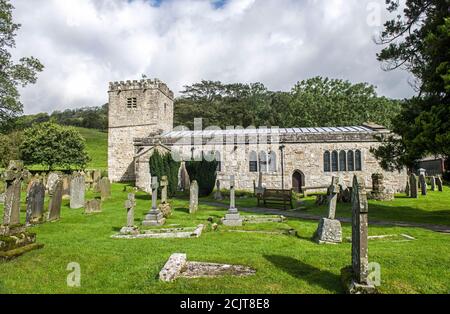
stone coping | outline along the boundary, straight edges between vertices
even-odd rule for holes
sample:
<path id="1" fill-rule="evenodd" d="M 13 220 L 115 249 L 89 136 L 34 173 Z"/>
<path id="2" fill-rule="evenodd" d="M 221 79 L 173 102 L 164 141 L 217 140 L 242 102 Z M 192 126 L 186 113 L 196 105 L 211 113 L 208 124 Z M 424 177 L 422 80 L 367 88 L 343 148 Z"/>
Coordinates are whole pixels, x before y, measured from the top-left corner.
<path id="1" fill-rule="evenodd" d="M 111 238 L 120 239 L 136 239 L 159 238 L 196 238 L 200 237 L 205 225 L 201 224 L 196 227 L 177 228 L 163 229 L 154 229 L 142 230 L 137 234 L 116 234 L 111 236 Z"/>

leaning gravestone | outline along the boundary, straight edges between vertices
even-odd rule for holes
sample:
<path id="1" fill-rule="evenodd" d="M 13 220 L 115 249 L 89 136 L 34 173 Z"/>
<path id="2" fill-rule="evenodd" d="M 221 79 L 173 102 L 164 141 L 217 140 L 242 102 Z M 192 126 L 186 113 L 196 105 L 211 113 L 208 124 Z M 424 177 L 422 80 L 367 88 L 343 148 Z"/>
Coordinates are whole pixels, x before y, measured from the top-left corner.
<path id="1" fill-rule="evenodd" d="M 441 177 L 438 176 L 436 179 L 436 183 L 438 188 L 438 191 L 441 192 L 443 191 L 443 183 Z"/>
<path id="2" fill-rule="evenodd" d="M 413 198 L 418 198 L 418 182 L 417 177 L 415 174 L 411 174 L 409 179 L 410 185 L 410 197 Z"/>
<path id="3" fill-rule="evenodd" d="M 364 179 L 355 175 L 353 179 L 352 196 L 352 265 L 350 269 L 346 268 L 342 269 L 341 273 L 346 284 L 347 291 L 352 294 L 371 293 L 376 293 L 376 288 L 369 280 L 368 243 L 368 208 L 367 195 L 364 183 Z M 350 277 L 348 277 L 348 272 L 350 272 Z"/>
<path id="4" fill-rule="evenodd" d="M 49 209 L 47 221 L 52 221 L 59 220 L 60 218 L 61 209 L 62 201 L 62 195 L 63 183 L 61 179 L 58 179 L 53 186 L 53 188 L 50 192 L 50 196 Z"/>
<path id="5" fill-rule="evenodd" d="M 45 193 L 45 187 L 41 180 L 33 180 L 27 193 L 27 201 L 26 220 L 26 224 L 28 225 L 43 222 L 43 218 Z"/>
<path id="6" fill-rule="evenodd" d="M 243 220 L 240 215 L 235 205 L 235 176 L 231 174 L 230 179 L 230 207 L 227 214 L 225 216 L 222 220 L 222 223 L 227 226 L 242 226 L 243 222 Z"/>
<path id="7" fill-rule="evenodd" d="M 433 175 L 430 180 L 431 190 L 431 191 L 435 191 L 436 189 L 436 179 Z"/>
<path id="8" fill-rule="evenodd" d="M 198 210 L 198 197 L 199 189 L 198 184 L 196 180 L 193 180 L 190 185 L 190 194 L 189 213 L 191 214 L 196 213 Z"/>
<path id="9" fill-rule="evenodd" d="M 420 186 L 421 190 L 421 194 L 423 195 L 427 195 L 427 185 L 425 175 L 421 174 L 419 177 Z"/>
<path id="10" fill-rule="evenodd" d="M 142 223 L 143 226 L 160 226 L 164 224 L 165 223 L 165 219 L 163 216 L 162 212 L 158 209 L 157 205 L 158 187 L 159 189 L 158 177 L 152 177 L 151 190 L 152 188 L 152 207 L 150 211 L 145 217 L 144 221 Z"/>
<path id="11" fill-rule="evenodd" d="M 101 196 L 101 200 L 103 201 L 111 197 L 111 184 L 108 178 L 106 177 L 105 177 L 101 179 L 98 184 Z"/>
<path id="12" fill-rule="evenodd" d="M 341 180 L 337 177 L 332 177 L 332 183 L 328 189 L 328 218 L 322 218 L 319 223 L 319 225 L 315 233 L 314 238 L 315 241 L 320 244 L 327 243 L 342 243 L 342 229 L 340 221 L 335 219 L 336 206 L 337 202 L 338 194 L 340 192 L 341 186 L 340 184 Z"/>
<path id="13" fill-rule="evenodd" d="M 88 200 L 84 205 L 85 210 L 84 212 L 85 214 L 100 213 L 102 212 L 101 204 L 101 200 L 97 199 L 92 199 L 94 200 Z"/>
<path id="14" fill-rule="evenodd" d="M 70 183 L 70 208 L 73 209 L 78 209 L 84 207 L 85 203 L 85 187 L 86 185 L 84 176 L 79 173 L 75 173 L 72 177 Z"/>
<path id="15" fill-rule="evenodd" d="M 6 188 L 4 206 L 4 210 L 3 225 L 16 225 L 20 224 L 20 212 L 21 190 L 21 185 L 23 180 L 26 174 L 23 165 L 23 161 L 10 161 L 9 165 L 7 169 L 4 174 L 4 178 L 6 183 Z"/>

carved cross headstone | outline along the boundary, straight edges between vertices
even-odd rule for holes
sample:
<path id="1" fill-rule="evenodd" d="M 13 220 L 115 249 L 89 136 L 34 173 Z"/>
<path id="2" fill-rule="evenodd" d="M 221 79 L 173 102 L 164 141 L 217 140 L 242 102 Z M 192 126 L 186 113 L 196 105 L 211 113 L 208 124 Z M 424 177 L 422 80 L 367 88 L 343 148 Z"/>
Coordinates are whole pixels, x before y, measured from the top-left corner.
<path id="1" fill-rule="evenodd" d="M 411 174 L 409 179 L 410 181 L 410 197 L 413 198 L 418 198 L 418 182 L 417 177 L 415 174 Z"/>
<path id="2" fill-rule="evenodd" d="M 60 215 L 62 202 L 63 183 L 61 179 L 58 179 L 53 186 L 53 188 L 50 192 L 50 199 L 49 206 L 48 221 L 51 221 L 60 219 Z"/>
<path id="3" fill-rule="evenodd" d="M 21 184 L 27 174 L 24 170 L 22 161 L 10 161 L 9 165 L 7 169 L 4 174 L 4 178 L 6 183 L 6 188 L 4 204 L 4 210 L 3 225 L 16 225 L 20 223 L 20 208 L 21 188 Z"/>
<path id="4" fill-rule="evenodd" d="M 339 179 L 338 177 L 332 177 L 332 182 L 328 189 L 328 219 L 335 219 L 336 206 L 337 202 L 338 194 L 340 190 Z"/>
<path id="5" fill-rule="evenodd" d="M 431 191 L 435 191 L 436 189 L 436 180 L 435 176 L 432 176 L 430 180 L 431 182 L 430 181 L 431 185 Z"/>
<path id="6" fill-rule="evenodd" d="M 242 226 L 243 222 L 243 219 L 241 218 L 237 208 L 236 209 L 235 200 L 235 176 L 231 174 L 230 179 L 230 206 L 228 212 L 225 216 L 223 220 L 222 220 L 224 225 L 229 226 Z"/>
<path id="7" fill-rule="evenodd" d="M 364 179 L 355 175 L 353 179 L 352 196 L 352 266 L 354 278 L 353 279 L 358 283 L 363 284 L 367 284 L 368 274 L 368 207 L 367 196 L 365 188 Z"/>
<path id="8" fill-rule="evenodd" d="M 438 176 L 436 179 L 436 183 L 438 187 L 438 191 L 441 192 L 443 191 L 443 183 L 441 177 Z"/>
<path id="9" fill-rule="evenodd" d="M 235 205 L 235 177 L 236 176 L 232 175 L 230 177 L 230 205 L 229 212 L 237 212 L 237 209 Z"/>
<path id="10" fill-rule="evenodd" d="M 167 203 L 168 185 L 168 180 L 167 176 L 162 176 L 161 181 L 161 188 L 162 186 L 161 194 L 161 203 L 163 204 Z"/>
<path id="11" fill-rule="evenodd" d="M 70 183 L 70 208 L 73 209 L 78 209 L 84 207 L 85 203 L 85 189 L 86 185 L 85 181 L 85 177 L 79 173 L 75 173 L 72 177 Z"/>
<path id="12" fill-rule="evenodd" d="M 190 197 L 189 212 L 190 214 L 194 213 L 198 211 L 198 197 L 199 189 L 198 184 L 196 180 L 193 180 L 190 185 Z"/>
<path id="13" fill-rule="evenodd" d="M 34 179 L 31 183 L 30 187 L 27 193 L 27 197 L 26 224 L 31 224 L 36 221 L 40 221 L 43 216 L 44 207 L 45 191 L 45 187 L 41 180 Z"/>
<path id="14" fill-rule="evenodd" d="M 141 223 L 145 226 L 159 226 L 164 224 L 165 223 L 165 219 L 163 216 L 162 212 L 158 209 L 157 205 L 158 187 L 159 189 L 158 177 L 152 177 L 151 187 L 152 193 L 152 207 L 150 211 L 145 217 L 144 221 Z"/>
<path id="15" fill-rule="evenodd" d="M 127 227 L 133 227 L 134 225 L 134 207 L 136 206 L 135 195 L 134 193 L 130 193 L 129 195 L 128 193 L 128 198 L 125 202 L 125 206 L 127 210 Z"/>
<path id="16" fill-rule="evenodd" d="M 421 193 L 422 195 L 426 195 L 427 193 L 427 185 L 425 175 L 421 174 L 419 177 L 420 185 L 421 189 Z"/>
<path id="17" fill-rule="evenodd" d="M 152 177 L 151 190 L 152 188 L 152 210 L 157 210 L 157 191 L 159 187 L 158 178 L 159 177 Z"/>

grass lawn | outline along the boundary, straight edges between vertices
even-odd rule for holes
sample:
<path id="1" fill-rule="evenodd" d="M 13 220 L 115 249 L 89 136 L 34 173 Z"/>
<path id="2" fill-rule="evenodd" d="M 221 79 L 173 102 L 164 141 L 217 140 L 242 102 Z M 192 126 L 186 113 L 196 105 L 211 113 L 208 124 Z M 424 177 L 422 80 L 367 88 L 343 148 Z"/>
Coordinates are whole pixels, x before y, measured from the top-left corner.
<path id="1" fill-rule="evenodd" d="M 395 200 L 388 202 L 382 202 L 373 200 L 369 200 L 369 217 L 374 220 L 398 221 L 433 224 L 440 225 L 450 225 L 450 186 L 444 186 L 443 192 L 434 191 L 428 190 L 427 196 L 421 196 L 420 194 L 418 199 L 412 199 L 403 194 L 399 194 L 395 196 Z M 327 216 L 327 205 L 319 206 L 315 205 L 315 196 L 310 196 L 301 199 L 299 212 L 323 216 Z M 351 217 L 351 204 L 347 203 L 337 203 L 336 217 Z M 236 202 L 238 206 L 246 208 L 257 207 L 257 198 L 249 197 L 244 198 L 238 198 Z M 211 196 L 205 199 L 216 202 Z M 227 204 L 227 199 L 222 202 Z"/>
<path id="2" fill-rule="evenodd" d="M 181 199 L 173 200 L 174 213 L 165 225 L 195 226 L 200 223 L 207 224 L 207 229 L 199 239 L 157 239 L 119 240 L 110 238 L 126 221 L 124 202 L 127 196 L 122 184 L 113 184 L 113 199 L 104 202 L 102 214 L 84 215 L 82 210 L 69 210 L 67 200 L 63 202 L 62 219 L 58 222 L 48 223 L 32 228 L 37 234 L 37 241 L 46 245 L 43 249 L 31 252 L 10 262 L 0 262 L 0 293 L 343 293 L 340 282 L 340 269 L 350 264 L 351 243 L 345 242 L 339 245 L 316 245 L 310 239 L 317 226 L 316 222 L 291 219 L 282 224 L 272 223 L 238 227 L 243 230 L 266 230 L 270 232 L 293 228 L 298 231 L 299 237 L 271 234 L 230 232 L 230 228 L 220 226 L 218 231 L 212 231 L 206 219 L 212 216 L 216 222 L 226 213 L 224 209 L 201 205 L 198 213 L 189 216 L 187 200 Z M 369 231 L 370 235 L 393 234 L 405 233 L 417 239 L 412 241 L 384 240 L 369 240 L 369 260 L 380 264 L 382 284 L 380 290 L 384 293 L 450 293 L 450 251 L 448 247 L 450 236 L 418 228 L 371 227 Z M 257 271 L 256 275 L 242 278 L 228 276 L 219 278 L 199 279 L 181 279 L 169 284 L 160 282 L 156 277 L 170 255 L 176 252 L 187 253 L 189 260 L 249 265 Z M 81 265 L 81 288 L 70 288 L 66 286 L 67 266 L 72 261 Z M 140 222 L 150 206 L 149 196 L 144 193 L 137 193 L 136 224 Z M 393 208 L 399 214 L 394 218 L 403 220 L 413 215 L 394 208 L 407 208 L 413 205 L 407 199 L 397 199 L 395 207 L 388 203 L 379 203 L 380 208 L 384 206 Z M 344 238 L 351 236 L 351 225 L 343 224 Z M 369 214 L 371 218 L 376 212 L 371 203 Z M 434 212 L 429 208 L 419 208 L 425 212 Z M 444 193 L 448 199 L 450 192 L 448 187 Z"/>
<path id="3" fill-rule="evenodd" d="M 92 160 L 88 163 L 87 168 L 90 169 L 94 169 L 107 170 L 107 157 L 108 133 L 92 129 L 80 128 L 76 128 L 80 133 L 86 140 L 86 150 L 88 154 Z"/>

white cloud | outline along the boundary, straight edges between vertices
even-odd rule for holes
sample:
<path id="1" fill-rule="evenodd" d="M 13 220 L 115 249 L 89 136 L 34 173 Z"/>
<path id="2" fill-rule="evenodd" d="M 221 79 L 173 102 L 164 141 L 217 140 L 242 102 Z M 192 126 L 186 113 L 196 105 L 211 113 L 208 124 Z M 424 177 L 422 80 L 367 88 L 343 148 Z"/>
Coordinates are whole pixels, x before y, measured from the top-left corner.
<path id="1" fill-rule="evenodd" d="M 141 74 L 162 79 L 177 93 L 184 85 L 207 79 L 229 82 L 253 82 L 258 81 L 275 90 L 289 90 L 297 81 L 318 75 L 348 79 L 354 82 L 364 81 L 378 86 L 378 93 L 391 97 L 401 98 L 410 96 L 413 92 L 407 82 L 409 75 L 404 72 L 383 72 L 374 54 L 381 49 L 373 43 L 372 36 L 377 29 L 370 25 L 368 15 L 374 13 L 368 9 L 368 4 L 379 4 L 384 15 L 384 0 L 371 1 L 351 0 L 230 0 L 223 6 L 216 8 L 210 0 L 165 0 L 158 6 L 151 6 L 149 1 L 101 0 L 13 0 L 15 19 L 23 25 L 17 40 L 17 49 L 13 52 L 17 57 L 32 55 L 38 57 L 45 65 L 45 70 L 39 77 L 38 83 L 22 91 L 22 99 L 27 113 L 58 110 L 86 106 L 100 105 L 107 102 L 108 81 L 132 79 L 139 79 Z"/>

